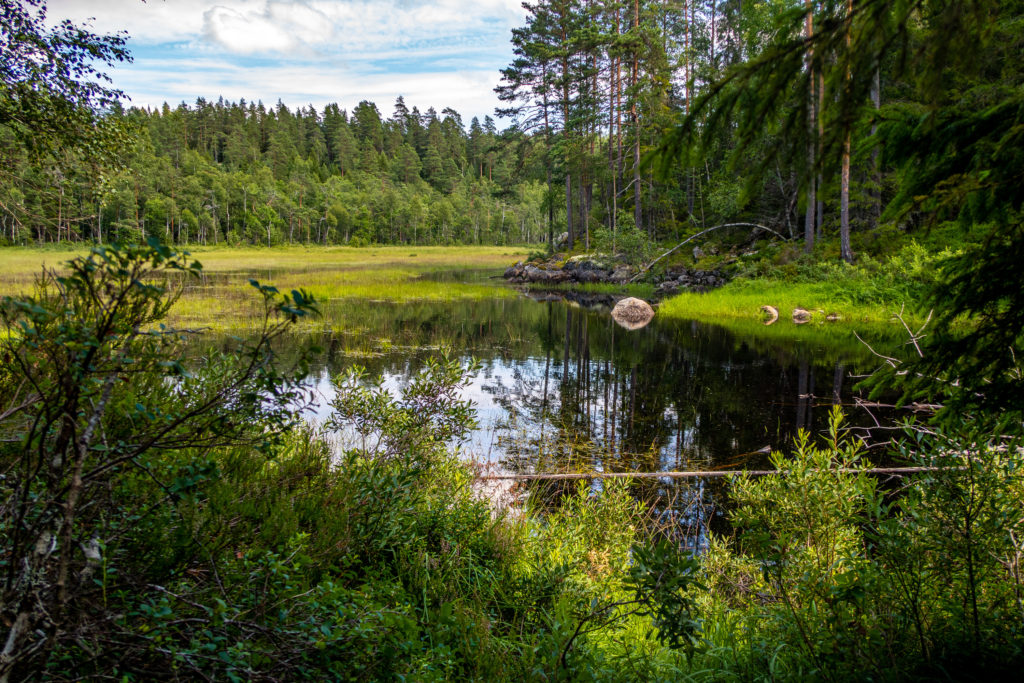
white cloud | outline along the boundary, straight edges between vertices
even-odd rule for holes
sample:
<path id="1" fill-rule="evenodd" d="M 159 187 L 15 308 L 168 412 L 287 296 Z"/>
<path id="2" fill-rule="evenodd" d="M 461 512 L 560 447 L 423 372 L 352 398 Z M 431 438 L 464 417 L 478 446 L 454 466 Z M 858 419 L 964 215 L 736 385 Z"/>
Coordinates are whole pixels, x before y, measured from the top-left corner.
<path id="1" fill-rule="evenodd" d="M 110 33 L 123 30 L 128 32 L 132 40 L 140 42 L 175 42 L 191 39 L 199 35 L 202 29 L 203 12 L 214 3 L 209 0 L 149 0 L 145 2 L 138 0 L 48 0 L 48 17 L 51 21 L 67 18 L 77 22 L 94 17 L 94 31 Z M 246 3 L 231 2 L 232 6 Z"/>
<path id="2" fill-rule="evenodd" d="M 335 102 L 350 111 L 362 99 L 374 101 L 385 116 L 389 116 L 396 96 L 403 95 L 409 107 L 418 106 L 422 112 L 432 106 L 439 111 L 445 107 L 452 107 L 467 118 L 492 114 L 496 103 L 492 91 L 496 78 L 491 69 L 441 71 L 401 75 L 356 72 L 352 70 L 324 70 L 318 66 L 286 65 L 250 70 L 228 62 L 209 60 L 187 68 L 169 69 L 163 64 L 141 60 L 122 75 L 119 85 L 131 94 L 133 106 L 157 108 L 167 101 L 172 107 L 182 101 L 192 104 L 198 96 L 211 100 L 221 96 L 234 102 L 244 97 L 248 101 L 261 100 L 269 106 L 280 100 L 292 108 L 311 104 L 321 111 L 326 104 Z"/>
<path id="3" fill-rule="evenodd" d="M 307 53 L 307 49 L 328 44 L 334 34 L 333 22 L 321 12 L 302 2 L 267 2 L 258 10 L 241 10 L 218 5 L 205 11 L 203 17 L 203 37 L 233 53 L 247 55 L 271 52 L 286 53 L 293 57 Z"/>
<path id="4" fill-rule="evenodd" d="M 208 40 L 230 52 L 246 55 L 281 52 L 301 44 L 312 47 L 341 46 L 345 49 L 376 49 L 413 44 L 426 39 L 457 42 L 467 36 L 485 34 L 507 42 L 509 30 L 520 23 L 524 13 L 518 0 L 147 0 L 49 0 L 50 20 L 68 18 L 78 21 L 93 17 L 95 30 L 106 32 L 126 30 L 135 42 L 148 44 Z"/>
<path id="5" fill-rule="evenodd" d="M 373 100 L 388 115 L 396 95 L 403 94 L 407 102 L 420 108 L 453 106 L 467 118 L 492 113 L 497 101 L 492 90 L 499 80 L 498 70 L 511 61 L 510 30 L 524 21 L 520 0 L 147 0 L 48 0 L 50 20 L 95 18 L 94 31 L 128 30 L 137 63 L 110 70 L 116 86 L 128 93 L 136 106 L 158 106 L 164 102 L 194 102 L 195 97 L 262 100 L 269 105 L 280 99 L 292 107 L 311 103 L 319 108 L 333 100 L 349 109 L 362 99 Z"/>

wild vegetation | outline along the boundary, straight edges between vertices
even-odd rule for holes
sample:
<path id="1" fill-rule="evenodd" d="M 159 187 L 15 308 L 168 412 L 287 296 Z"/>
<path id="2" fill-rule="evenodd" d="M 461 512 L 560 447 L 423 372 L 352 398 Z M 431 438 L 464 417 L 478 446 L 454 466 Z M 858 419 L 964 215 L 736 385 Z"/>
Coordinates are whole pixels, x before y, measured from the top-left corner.
<path id="1" fill-rule="evenodd" d="M 354 429 L 340 456 L 315 432 L 291 428 L 302 400 L 301 364 L 283 374 L 271 364 L 273 341 L 291 321 L 315 311 L 315 302 L 298 290 L 284 297 L 265 285 L 253 292 L 266 302 L 267 324 L 257 341 L 227 358 L 208 352 L 197 362 L 181 355 L 182 334 L 155 324 L 171 303 L 169 291 L 145 281 L 151 269 L 199 269 L 182 255 L 157 247 L 103 249 L 68 265 L 70 273 L 28 300 L 4 299 L 6 404 L 3 418 L 3 607 L 7 631 L 0 673 L 10 680 L 45 671 L 48 677 L 288 679 L 309 674 L 356 681 L 408 676 L 423 679 L 586 679 L 859 678 L 867 670 L 883 679 L 1006 674 L 1021 655 L 1020 508 L 1020 444 L 974 431 L 918 429 L 904 456 L 928 469 L 906 481 L 903 492 L 888 491 L 871 476 L 836 412 L 829 441 L 817 447 L 802 437 L 791 454 L 772 454 L 780 475 L 734 483 L 736 539 L 719 539 L 698 559 L 679 549 L 679 526 L 658 524 L 660 513 L 637 502 L 624 485 L 568 490 L 553 512 L 499 515 L 473 491 L 473 473 L 451 448 L 473 422 L 473 408 L 457 394 L 468 369 L 444 359 L 428 367 L 400 396 L 366 383 L 355 373 L 339 376 L 329 429 Z"/>
<path id="2" fill-rule="evenodd" d="M 513 291 L 489 286 L 485 280 L 471 277 L 478 272 L 494 273 L 510 259 L 521 257 L 523 250 L 503 247 L 421 247 L 412 252 L 408 247 L 384 246 L 366 250 L 343 247 L 281 247 L 268 250 L 222 247 L 199 248 L 193 255 L 202 259 L 203 269 L 198 278 L 182 278 L 174 272 L 164 275 L 183 286 L 181 293 L 167 313 L 170 322 L 216 332 L 257 328 L 262 323 L 261 307 L 249 297 L 251 279 L 271 279 L 282 289 L 305 288 L 322 303 L 324 316 L 302 322 L 303 329 L 315 329 L 326 324 L 363 324 L 340 309 L 353 300 L 371 300 L 397 302 L 426 301 L 468 301 L 515 296 Z M 59 268 L 65 260 L 88 253 L 84 250 L 16 248 L 0 251 L 0 294 L 30 293 L 41 267 Z M 432 277 L 437 272 L 468 273 L 467 277 Z"/>
<path id="3" fill-rule="evenodd" d="M 995 680 L 1012 676 L 1024 660 L 1022 319 L 1021 124 L 1021 2 L 935 0 L 753 3 L 536 2 L 513 42 L 519 56 L 500 87 L 521 127 L 497 136 L 522 148 L 536 176 L 521 181 L 478 155 L 460 167 L 458 117 L 427 117 L 421 151 L 413 118 L 379 124 L 369 103 L 351 118 L 331 109 L 336 137 L 316 113 L 221 105 L 154 112 L 120 111 L 94 68 L 128 58 L 122 38 L 43 22 L 40 0 L 3 0 L 0 111 L 4 164 L 3 230 L 11 241 L 93 241 L 97 244 L 0 301 L 0 682 L 34 679 L 330 680 Z M 441 356 L 398 393 L 354 370 L 332 378 L 337 395 L 321 428 L 302 423 L 310 399 L 306 348 L 282 348 L 286 333 L 345 290 L 344 270 L 317 295 L 299 278 L 286 289 L 251 281 L 253 332 L 228 352 L 167 321 L 206 269 L 169 242 L 520 241 L 565 226 L 570 246 L 681 238 L 721 219 L 744 219 L 795 237 L 801 213 L 804 256 L 750 234 L 718 249 L 754 282 L 782 280 L 851 310 L 908 297 L 936 309 L 937 333 L 926 340 L 912 330 L 902 352 L 882 355 L 874 382 L 935 413 L 895 432 L 888 456 L 911 468 L 895 482 L 877 477 L 837 408 L 823 441 L 802 433 L 790 449 L 769 455 L 776 474 L 738 476 L 730 486 L 732 536 L 714 536 L 698 553 L 671 511 L 638 499 L 636 484 L 528 485 L 523 509 L 496 508 L 474 484 L 476 474 L 458 451 L 475 414 L 460 392 L 475 368 Z M 402 183 L 410 198 L 470 205 L 459 217 L 426 222 L 370 205 Z M 416 276 L 407 243 L 400 264 L 380 262 L 381 279 Z M 365 259 L 347 250 L 312 252 L 283 250 L 287 258 Z M 341 162 L 346 129 L 362 145 L 358 160 Z M 447 141 L 451 167 L 432 163 L 438 138 Z M 552 188 L 564 181 L 565 204 L 557 217 Z M 732 292 L 749 295 L 754 285 L 735 281 Z M 497 209 L 515 216 L 506 232 Z M 238 253 L 210 251 L 211 263 Z"/>

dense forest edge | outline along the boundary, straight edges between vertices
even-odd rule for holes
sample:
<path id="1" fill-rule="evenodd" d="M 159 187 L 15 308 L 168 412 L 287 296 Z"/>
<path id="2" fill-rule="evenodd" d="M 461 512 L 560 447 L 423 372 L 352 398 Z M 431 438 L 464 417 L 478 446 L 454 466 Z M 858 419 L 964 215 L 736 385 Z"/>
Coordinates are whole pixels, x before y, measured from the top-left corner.
<path id="1" fill-rule="evenodd" d="M 43 0 L 0 0 L 3 60 L 0 69 L 0 238 L 11 245 L 80 244 L 91 250 L 39 275 L 30 293 L 0 298 L 0 683 L 24 680 L 679 680 L 1000 680 L 1024 662 L 1024 399 L 1024 291 L 1018 271 L 1024 260 L 1024 90 L 1018 56 L 1024 36 L 1024 2 L 926 0 L 752 3 L 541 0 L 526 4 L 527 24 L 512 33 L 516 56 L 498 87 L 511 128 L 397 106 L 388 120 L 368 101 L 349 112 L 217 101 L 157 110 L 125 109 L 101 70 L 130 58 L 123 35 L 100 36 L 70 22 L 48 25 Z M 337 396 L 321 429 L 303 423 L 310 349 L 276 353 L 291 329 L 318 316 L 324 303 L 305 287 L 251 281 L 254 330 L 231 351 L 194 352 L 203 335 L 167 323 L 182 281 L 204 272 L 189 246 L 532 244 L 539 263 L 595 253 L 639 268 L 700 231 L 733 224 L 659 266 L 727 270 L 735 293 L 803 289 L 866 306 L 908 305 L 905 343 L 868 382 L 928 409 L 891 435 L 890 458 L 918 470 L 893 481 L 878 477 L 838 408 L 825 435 L 801 434 L 790 449 L 769 456 L 777 475 L 737 477 L 730 485 L 732 533 L 694 553 L 680 521 L 629 482 L 531 484 L 521 509 L 495 505 L 458 449 L 476 417 L 459 391 L 475 371 L 442 354 L 401 392 L 391 393 L 357 369 L 332 379 Z M 670 309 L 711 293 L 668 300 Z"/>

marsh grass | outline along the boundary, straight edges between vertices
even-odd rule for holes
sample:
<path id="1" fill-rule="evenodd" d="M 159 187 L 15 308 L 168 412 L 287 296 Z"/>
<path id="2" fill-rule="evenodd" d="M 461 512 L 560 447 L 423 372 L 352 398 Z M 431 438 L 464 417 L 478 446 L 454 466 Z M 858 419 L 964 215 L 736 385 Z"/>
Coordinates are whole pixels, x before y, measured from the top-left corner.
<path id="1" fill-rule="evenodd" d="M 760 308 L 764 305 L 776 306 L 781 316 L 776 326 L 792 326 L 791 317 L 793 309 L 802 308 L 812 313 L 812 321 L 806 327 L 825 322 L 826 315 L 834 314 L 840 316 L 840 320 L 829 324 L 836 327 L 848 327 L 854 325 L 887 325 L 905 302 L 904 317 L 911 324 L 923 322 L 925 316 L 911 306 L 913 302 L 884 301 L 865 303 L 855 301 L 844 291 L 841 283 L 829 282 L 813 283 L 791 282 L 779 280 L 743 280 L 734 281 L 723 287 L 703 294 L 683 293 L 662 303 L 658 313 L 670 317 L 696 319 L 718 322 L 722 318 L 758 321 L 762 315 Z"/>
<path id="2" fill-rule="evenodd" d="M 708 314 L 678 315 L 666 315 L 680 321 L 695 320 L 702 323 L 712 323 L 732 333 L 737 346 L 743 345 L 761 353 L 776 354 L 781 348 L 816 347 L 827 349 L 843 361 L 858 362 L 869 361 L 873 355 L 870 348 L 891 350 L 907 340 L 901 325 L 892 319 L 886 322 L 860 322 L 852 323 L 816 321 L 800 325 L 795 324 L 787 317 L 780 316 L 779 322 L 766 326 L 756 312 L 747 318 L 735 317 L 717 317 Z M 663 312 L 659 307 L 658 314 Z"/>
<path id="3" fill-rule="evenodd" d="M 309 292 L 320 302 L 322 310 L 330 311 L 330 301 L 359 299 L 391 302 L 480 300 L 516 296 L 514 291 L 488 283 L 485 278 L 488 271 L 496 275 L 509 263 L 525 256 L 525 250 L 513 247 L 426 247 L 388 246 L 364 248 L 295 246 L 276 248 L 190 248 L 193 257 L 204 265 L 202 278 L 172 281 L 184 291 L 168 318 L 172 324 L 219 330 L 248 329 L 256 323 L 258 311 L 248 280 L 254 279 L 284 291 L 301 288 Z M 16 295 L 29 293 L 42 266 L 53 267 L 88 251 L 84 249 L 61 250 L 26 248 L 0 249 L 0 294 Z M 303 324 L 313 330 L 330 328 L 332 320 L 326 317 Z M 439 271 L 467 272 L 466 278 L 430 277 Z"/>

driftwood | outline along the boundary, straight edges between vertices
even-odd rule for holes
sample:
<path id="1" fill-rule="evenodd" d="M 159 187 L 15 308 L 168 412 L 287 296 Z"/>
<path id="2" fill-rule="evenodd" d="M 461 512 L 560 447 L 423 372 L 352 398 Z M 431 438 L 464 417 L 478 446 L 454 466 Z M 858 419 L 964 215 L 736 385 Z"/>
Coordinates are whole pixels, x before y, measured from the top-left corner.
<path id="1" fill-rule="evenodd" d="M 758 476 L 783 475 L 788 474 L 788 470 L 715 470 L 711 471 L 701 471 L 633 472 L 578 472 L 574 473 L 485 475 L 476 478 L 483 481 L 505 480 L 522 481 L 531 480 L 577 480 L 600 479 L 633 479 L 669 478 L 674 479 L 735 477 L 741 475 Z M 828 469 L 829 472 L 848 474 L 862 473 L 898 476 L 958 468 L 921 466 L 917 467 L 870 468 L 867 469 L 849 468 Z"/>
<path id="2" fill-rule="evenodd" d="M 758 224 L 741 222 L 722 224 L 708 228 L 691 236 L 666 252 L 640 269 L 638 273 L 628 281 L 631 283 L 638 279 L 657 263 L 691 241 L 700 237 L 712 231 L 719 229 L 733 227 L 751 227 L 773 233 L 784 240 L 788 240 L 785 236 L 765 226 Z"/>

